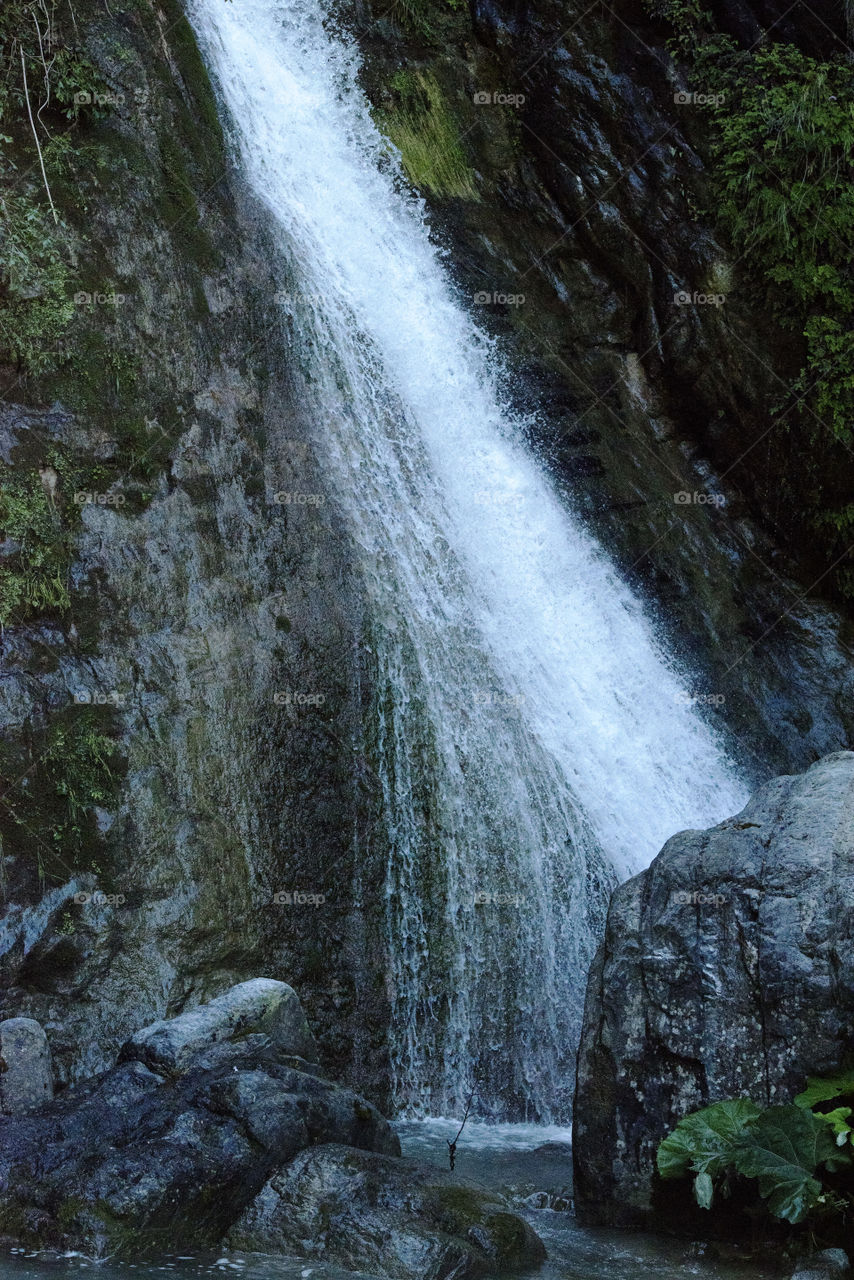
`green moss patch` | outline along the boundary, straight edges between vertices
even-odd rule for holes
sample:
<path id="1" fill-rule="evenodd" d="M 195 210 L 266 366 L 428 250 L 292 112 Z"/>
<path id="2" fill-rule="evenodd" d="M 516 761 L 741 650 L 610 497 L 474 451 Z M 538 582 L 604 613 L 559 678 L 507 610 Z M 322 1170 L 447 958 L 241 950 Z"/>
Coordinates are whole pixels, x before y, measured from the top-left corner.
<path id="1" fill-rule="evenodd" d="M 0 743 L 0 837 L 3 855 L 22 859 L 41 881 L 64 881 L 75 870 L 103 870 L 96 862 L 98 843 L 94 809 L 108 804 L 115 798 L 121 773 L 121 764 L 112 730 L 113 708 L 72 705 L 55 714 L 44 727 L 28 729 L 17 741 Z"/>
<path id="2" fill-rule="evenodd" d="M 478 199 L 475 176 L 465 157 L 456 120 L 434 75 L 428 71 L 400 71 L 393 77 L 391 85 L 396 101 L 394 108 L 376 112 L 378 125 L 399 151 L 406 175 L 416 188 L 428 191 L 437 196 L 474 200 Z"/>
<path id="3" fill-rule="evenodd" d="M 68 529 L 54 498 L 37 470 L 15 471 L 4 467 L 0 473 L 0 531 L 5 543 L 5 554 L 0 565 L 0 626 L 4 627 L 35 614 L 64 613 L 70 606 L 69 577 L 71 541 Z"/>

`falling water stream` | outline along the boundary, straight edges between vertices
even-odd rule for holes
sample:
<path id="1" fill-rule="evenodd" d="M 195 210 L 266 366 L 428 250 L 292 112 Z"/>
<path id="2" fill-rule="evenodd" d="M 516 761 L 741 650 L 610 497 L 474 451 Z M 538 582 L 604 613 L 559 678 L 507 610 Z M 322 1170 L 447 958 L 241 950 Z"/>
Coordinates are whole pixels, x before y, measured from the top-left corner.
<path id="1" fill-rule="evenodd" d="M 746 797 L 712 732 L 690 706 L 684 681 L 663 651 L 639 603 L 557 493 L 525 442 L 525 427 L 506 402 L 507 371 L 472 317 L 429 234 L 422 204 L 407 189 L 395 154 L 378 131 L 358 82 L 359 52 L 318 0 L 189 0 L 188 10 L 221 97 L 234 151 L 250 187 L 270 211 L 284 288 L 277 302 L 314 449 L 352 540 L 369 614 L 374 701 L 368 731 L 372 763 L 381 782 L 387 849 L 386 910 L 393 1004 L 391 1044 L 396 1104 L 401 1113 L 455 1114 L 476 1086 L 476 1112 L 491 1118 L 565 1121 L 586 971 L 611 885 L 644 865 L 671 833 L 720 820 L 740 807 Z"/>

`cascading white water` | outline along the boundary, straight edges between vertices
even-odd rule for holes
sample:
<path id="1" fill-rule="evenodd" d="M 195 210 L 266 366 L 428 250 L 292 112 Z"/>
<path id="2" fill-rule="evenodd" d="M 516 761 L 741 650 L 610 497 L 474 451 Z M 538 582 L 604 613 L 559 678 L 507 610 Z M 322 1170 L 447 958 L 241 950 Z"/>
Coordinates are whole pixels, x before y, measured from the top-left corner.
<path id="1" fill-rule="evenodd" d="M 585 974 L 612 882 L 642 867 L 674 831 L 717 821 L 740 807 L 746 797 L 708 727 L 696 716 L 637 601 L 558 497 L 526 446 L 501 393 L 502 375 L 494 352 L 459 300 L 429 238 L 421 204 L 410 195 L 358 87 L 358 53 L 317 0 L 188 0 L 189 13 L 221 94 L 247 180 L 272 213 L 291 294 L 282 301 L 302 402 L 315 427 L 315 449 L 355 539 L 371 620 L 375 699 L 368 734 L 382 793 L 388 850 L 387 898 L 394 1088 L 399 1109 L 452 1114 L 477 1081 L 477 1110 L 489 1116 L 566 1119 Z"/>

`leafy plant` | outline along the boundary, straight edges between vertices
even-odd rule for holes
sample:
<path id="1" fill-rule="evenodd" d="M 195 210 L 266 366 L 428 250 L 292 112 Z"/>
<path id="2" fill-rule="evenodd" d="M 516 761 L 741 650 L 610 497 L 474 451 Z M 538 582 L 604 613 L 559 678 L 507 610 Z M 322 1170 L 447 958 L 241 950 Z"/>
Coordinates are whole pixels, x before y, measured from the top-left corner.
<path id="1" fill-rule="evenodd" d="M 847 1122 L 854 1111 L 854 1071 L 847 1070 L 828 1078 L 809 1077 L 806 1089 L 794 1099 L 795 1104 L 805 1109 L 813 1111 L 823 1121 L 830 1126 L 836 1136 L 837 1147 L 854 1141 L 854 1128 Z M 846 1099 L 852 1100 L 852 1106 L 837 1105 L 827 1110 L 823 1109 L 830 1103 L 838 1104 Z"/>
<path id="2" fill-rule="evenodd" d="M 657 1153 L 657 1170 L 664 1180 L 694 1176 L 694 1196 L 700 1208 L 712 1209 L 716 1188 L 727 1196 L 732 1173 L 756 1180 L 758 1193 L 773 1216 L 797 1226 L 819 1207 L 848 1204 L 822 1183 L 819 1173 L 834 1174 L 854 1167 L 848 1147 L 851 1127 L 846 1123 L 853 1109 L 839 1106 L 827 1111 L 815 1111 L 854 1092 L 854 1078 L 846 1072 L 829 1079 L 810 1079 L 806 1089 L 793 1102 L 762 1109 L 748 1098 L 720 1101 L 683 1118 L 660 1144 Z"/>
<path id="3" fill-rule="evenodd" d="M 732 1163 L 734 1150 L 745 1134 L 748 1123 L 760 1116 L 760 1108 L 749 1099 L 737 1099 L 718 1102 L 681 1120 L 672 1134 L 663 1140 L 658 1148 L 657 1163 L 659 1174 L 665 1179 L 682 1177 L 691 1172 L 695 1173 L 694 1192 L 698 1204 L 708 1209 L 712 1205 L 714 1178 L 725 1171 Z"/>
<path id="4" fill-rule="evenodd" d="M 837 590 L 847 599 L 854 599 L 854 573 L 845 561 L 854 528 L 848 509 L 837 511 L 840 461 L 854 441 L 854 270 L 850 250 L 854 232 L 854 65 L 842 56 L 820 61 L 788 43 L 767 41 L 748 50 L 715 29 L 713 15 L 697 0 L 644 0 L 650 15 L 670 25 L 668 45 L 689 85 L 707 98 L 707 110 L 694 116 L 706 134 L 696 139 L 707 160 L 713 200 L 706 210 L 729 239 L 761 306 L 800 338 L 803 366 L 793 378 L 787 366 L 788 393 L 768 409 L 788 431 L 798 479 L 792 481 L 794 504 L 790 520 L 799 536 L 816 535 Z"/>
<path id="5" fill-rule="evenodd" d="M 802 1221 L 818 1202 L 823 1190 L 821 1182 L 813 1175 L 822 1163 L 831 1171 L 839 1162 L 836 1145 L 828 1126 L 811 1112 L 791 1103 L 770 1108 L 753 1120 L 733 1153 L 734 1167 L 745 1176 L 758 1178 L 759 1195 L 767 1201 L 769 1210 L 774 1216 L 796 1224 Z"/>
<path id="6" fill-rule="evenodd" d="M 792 46 L 774 45 L 735 59 L 727 73 L 727 91 L 716 113 L 719 134 L 713 147 L 720 190 L 719 220 L 753 272 L 767 282 L 771 305 L 782 325 L 799 328 L 806 342 L 806 362 L 796 389 L 805 408 L 838 439 L 850 440 L 854 426 L 854 376 L 850 370 L 854 344 L 854 289 L 850 249 L 854 228 L 854 185 L 851 181 L 854 150 L 854 69 L 846 62 L 818 62 Z"/>

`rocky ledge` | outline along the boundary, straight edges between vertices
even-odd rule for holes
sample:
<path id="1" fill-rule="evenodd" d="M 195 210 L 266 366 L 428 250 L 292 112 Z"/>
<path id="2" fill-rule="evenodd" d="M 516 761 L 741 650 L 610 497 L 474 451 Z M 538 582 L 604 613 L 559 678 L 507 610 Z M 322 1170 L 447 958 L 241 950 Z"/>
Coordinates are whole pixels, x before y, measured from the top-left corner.
<path id="1" fill-rule="evenodd" d="M 646 871 L 614 891 L 605 936 L 589 976 L 576 1089 L 574 1154 L 577 1208 L 587 1221 L 646 1225 L 666 1212 L 656 1184 L 655 1156 L 659 1140 L 687 1113 L 721 1099 L 745 1096 L 762 1105 L 788 1101 L 804 1086 L 806 1076 L 827 1074 L 840 1067 L 854 1044 L 854 752 L 839 752 L 823 758 L 802 775 L 776 778 L 761 789 L 740 814 L 707 831 L 687 831 L 673 837 Z"/>
<path id="2" fill-rule="evenodd" d="M 241 984 L 209 1004 L 140 1030 L 124 1045 L 116 1065 L 47 1101 L 17 1094 L 16 1114 L 0 1117 L 0 1236 L 19 1244 L 83 1252 L 94 1257 L 155 1255 L 160 1249 L 219 1247 L 227 1235 L 233 1247 L 317 1257 L 404 1280 L 428 1280 L 451 1273 L 462 1278 L 539 1262 L 546 1254 L 538 1238 L 494 1193 L 453 1180 L 439 1170 L 401 1158 L 398 1137 L 376 1108 L 346 1088 L 322 1078 L 313 1041 L 296 994 L 284 983 L 258 978 Z M 34 1036 L 3 1039 L 32 1056 Z"/>

